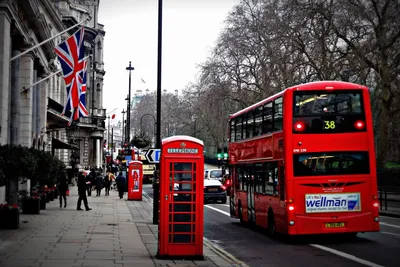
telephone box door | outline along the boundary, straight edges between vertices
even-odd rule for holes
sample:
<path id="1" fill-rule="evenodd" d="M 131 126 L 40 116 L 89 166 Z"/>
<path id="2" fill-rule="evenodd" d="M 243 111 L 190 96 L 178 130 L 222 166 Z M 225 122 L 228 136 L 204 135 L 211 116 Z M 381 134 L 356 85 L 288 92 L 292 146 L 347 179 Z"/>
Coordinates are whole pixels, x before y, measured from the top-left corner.
<path id="1" fill-rule="evenodd" d="M 128 182 L 128 200 L 142 200 L 142 189 L 143 173 L 143 169 L 142 162 L 140 161 L 131 161 L 129 165 Z"/>

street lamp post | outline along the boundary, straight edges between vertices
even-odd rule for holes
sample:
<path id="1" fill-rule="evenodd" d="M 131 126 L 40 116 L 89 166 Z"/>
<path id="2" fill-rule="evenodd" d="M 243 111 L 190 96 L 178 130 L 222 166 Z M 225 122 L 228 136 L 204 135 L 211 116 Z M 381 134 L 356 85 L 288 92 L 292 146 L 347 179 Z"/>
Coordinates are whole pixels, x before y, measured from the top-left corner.
<path id="1" fill-rule="evenodd" d="M 157 129 L 156 148 L 161 149 L 161 93 L 162 95 L 161 89 L 162 53 L 162 7 L 163 1 L 159 0 L 158 3 L 158 48 L 157 71 Z M 158 213 L 159 209 L 159 205 L 160 193 L 159 191 L 161 179 L 160 180 L 161 168 L 161 161 L 156 165 L 156 169 L 155 182 L 153 188 L 153 224 L 158 224 L 159 215 Z"/>
<path id="2" fill-rule="evenodd" d="M 124 136 L 124 119 L 125 121 L 124 117 L 125 118 L 124 116 L 126 112 L 125 110 L 124 112 L 124 108 L 121 113 L 122 113 L 123 117 L 122 122 L 122 127 L 121 134 L 122 132 L 121 143 L 121 147 L 123 147 L 122 143 L 125 143 Z"/>
<path id="3" fill-rule="evenodd" d="M 135 68 L 131 66 L 131 61 L 129 61 L 129 66 L 125 69 L 129 71 L 129 88 L 128 101 L 127 118 L 127 137 L 128 143 L 130 140 L 130 123 L 131 115 L 130 117 L 131 101 L 131 73 L 134 69 Z"/>
<path id="4" fill-rule="evenodd" d="M 110 116 L 106 117 L 108 118 L 108 124 L 107 139 L 107 147 L 108 145 L 107 150 L 109 154 L 110 152 Z"/>
<path id="5" fill-rule="evenodd" d="M 127 111 L 126 109 L 127 117 L 127 123 L 125 125 L 125 138 L 124 142 L 127 142 L 128 136 L 128 111 L 130 107 L 129 99 L 129 95 L 126 95 L 128 96 L 124 99 L 127 101 Z"/>

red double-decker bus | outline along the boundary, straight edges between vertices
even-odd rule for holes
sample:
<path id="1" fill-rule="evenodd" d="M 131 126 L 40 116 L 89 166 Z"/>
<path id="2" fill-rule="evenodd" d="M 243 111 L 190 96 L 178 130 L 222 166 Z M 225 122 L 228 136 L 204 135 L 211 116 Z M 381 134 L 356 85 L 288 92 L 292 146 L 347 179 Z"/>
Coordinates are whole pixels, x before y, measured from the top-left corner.
<path id="1" fill-rule="evenodd" d="M 335 81 L 321 81 L 294 86 L 240 111 L 230 116 L 229 158 L 232 187 L 230 194 L 230 217 L 238 218 L 244 223 L 249 223 L 266 228 L 271 236 L 278 232 L 290 235 L 313 234 L 346 233 L 353 235 L 359 232 L 379 231 L 379 211 L 372 117 L 368 87 L 352 83 Z"/>

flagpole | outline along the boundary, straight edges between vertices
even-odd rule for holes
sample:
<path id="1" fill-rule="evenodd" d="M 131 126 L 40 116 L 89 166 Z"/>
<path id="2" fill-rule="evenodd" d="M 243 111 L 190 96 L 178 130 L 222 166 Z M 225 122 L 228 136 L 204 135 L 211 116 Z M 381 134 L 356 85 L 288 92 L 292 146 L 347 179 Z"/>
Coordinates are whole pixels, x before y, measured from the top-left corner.
<path id="1" fill-rule="evenodd" d="M 61 72 L 61 70 L 56 71 L 55 73 L 53 73 L 46 77 L 32 84 L 28 87 L 27 88 L 23 87 L 23 91 L 22 89 L 20 92 L 21 93 L 28 90 L 29 89 L 38 84 L 48 79 Z"/>
<path id="2" fill-rule="evenodd" d="M 74 28 L 86 22 L 87 21 L 91 20 L 91 17 L 87 18 L 89 19 L 80 22 L 61 32 L 49 38 L 34 46 L 19 54 L 10 59 L 10 62 L 18 58 L 44 44 L 65 33 Z"/>
<path id="3" fill-rule="evenodd" d="M 61 69 L 59 70 L 54 73 L 53 73 L 46 77 L 32 84 L 28 87 L 27 88 L 23 87 L 23 88 L 24 89 L 19 92 L 21 93 L 28 90 L 29 89 L 34 86 L 48 79 L 61 72 L 62 71 Z M 83 59 L 84 60 L 85 60 L 90 56 L 88 56 Z"/>

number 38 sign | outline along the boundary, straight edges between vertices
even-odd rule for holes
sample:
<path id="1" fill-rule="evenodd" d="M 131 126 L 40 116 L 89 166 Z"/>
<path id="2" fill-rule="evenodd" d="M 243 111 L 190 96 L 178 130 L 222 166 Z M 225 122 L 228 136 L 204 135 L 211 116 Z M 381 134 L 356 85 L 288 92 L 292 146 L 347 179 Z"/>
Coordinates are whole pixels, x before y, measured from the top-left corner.
<path id="1" fill-rule="evenodd" d="M 335 121 L 328 121 L 324 120 L 324 129 L 327 130 L 331 130 L 335 129 L 336 125 L 335 126 Z"/>

